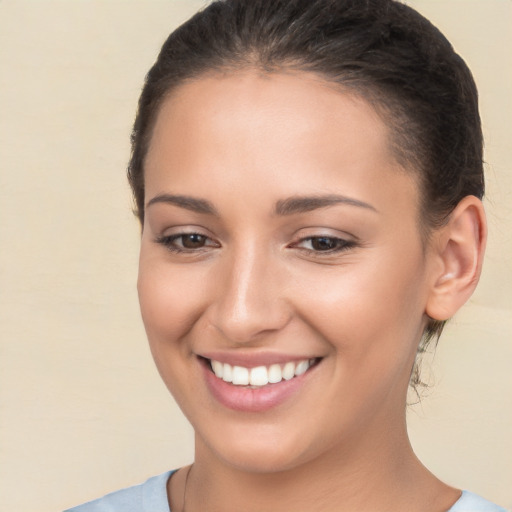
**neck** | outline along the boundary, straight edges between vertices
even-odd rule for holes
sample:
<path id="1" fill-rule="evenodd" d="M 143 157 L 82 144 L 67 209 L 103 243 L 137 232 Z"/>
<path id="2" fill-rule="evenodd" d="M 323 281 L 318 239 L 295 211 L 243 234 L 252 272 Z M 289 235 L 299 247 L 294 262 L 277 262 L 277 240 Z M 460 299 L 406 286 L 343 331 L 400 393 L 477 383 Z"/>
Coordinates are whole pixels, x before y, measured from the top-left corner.
<path id="1" fill-rule="evenodd" d="M 315 459 L 286 470 L 267 473 L 255 472 L 235 467 L 218 458 L 200 439 L 196 438 L 196 458 L 193 471 L 188 482 L 187 501 L 187 512 L 199 510 L 211 510 L 256 512 L 263 510 L 282 511 L 335 512 L 369 512 L 389 510 L 395 512 L 403 510 L 409 512 L 426 510 L 440 512 L 449 509 L 460 493 L 439 482 L 416 458 L 409 442 L 404 421 L 401 428 L 387 429 L 382 426 L 377 436 L 368 436 L 366 431 L 364 439 L 356 439 L 342 443 Z"/>

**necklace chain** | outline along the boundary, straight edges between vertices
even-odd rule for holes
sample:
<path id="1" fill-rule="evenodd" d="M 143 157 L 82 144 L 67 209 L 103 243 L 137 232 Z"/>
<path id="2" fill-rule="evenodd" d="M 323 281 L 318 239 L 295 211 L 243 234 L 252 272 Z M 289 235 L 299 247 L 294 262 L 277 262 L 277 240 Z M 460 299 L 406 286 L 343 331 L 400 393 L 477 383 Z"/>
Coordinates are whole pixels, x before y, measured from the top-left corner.
<path id="1" fill-rule="evenodd" d="M 187 492 L 187 488 L 189 477 L 193 465 L 194 464 L 190 465 L 188 469 L 185 477 L 185 481 L 184 486 L 182 504 L 183 502 L 182 508 L 182 512 L 186 512 L 186 502 Z"/>

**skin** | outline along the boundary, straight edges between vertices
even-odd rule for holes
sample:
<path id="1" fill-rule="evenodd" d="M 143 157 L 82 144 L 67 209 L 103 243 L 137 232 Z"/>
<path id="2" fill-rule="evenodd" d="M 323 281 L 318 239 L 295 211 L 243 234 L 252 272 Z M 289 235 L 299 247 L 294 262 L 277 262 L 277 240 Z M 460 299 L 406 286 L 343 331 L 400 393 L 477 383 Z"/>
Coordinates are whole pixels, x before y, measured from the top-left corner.
<path id="1" fill-rule="evenodd" d="M 393 156 L 385 123 L 365 101 L 333 88 L 314 75 L 282 73 L 265 76 L 249 70 L 239 74 L 207 76 L 179 87 L 164 103 L 158 116 L 145 165 L 146 209 L 141 248 L 138 287 L 142 314 L 152 353 L 164 381 L 196 431 L 196 457 L 187 488 L 187 511 L 201 510 L 392 511 L 446 511 L 461 494 L 440 482 L 419 463 L 410 447 L 405 424 L 405 405 L 410 373 L 428 314 L 451 315 L 455 306 L 448 299 L 455 276 L 471 273 L 448 227 L 425 246 L 418 219 L 419 191 L 412 172 L 404 172 Z M 248 355 L 265 353 L 322 358 L 297 393 L 280 405 L 259 413 L 236 412 L 220 404 L 209 392 L 198 356 L 213 351 Z M 304 211 L 278 214 L 275 206 L 291 198 L 329 196 L 335 194 L 352 200 Z M 483 215 L 476 199 L 461 209 L 460 233 L 472 231 Z M 207 201 L 217 213 L 200 212 L 162 199 L 163 195 L 184 196 Z M 181 511 L 185 475 L 180 470 L 168 485 L 172 510 Z M 204 235 L 202 246 L 176 253 L 191 238 L 164 239 L 184 232 Z M 314 250 L 319 237 L 329 237 L 341 251 Z"/>

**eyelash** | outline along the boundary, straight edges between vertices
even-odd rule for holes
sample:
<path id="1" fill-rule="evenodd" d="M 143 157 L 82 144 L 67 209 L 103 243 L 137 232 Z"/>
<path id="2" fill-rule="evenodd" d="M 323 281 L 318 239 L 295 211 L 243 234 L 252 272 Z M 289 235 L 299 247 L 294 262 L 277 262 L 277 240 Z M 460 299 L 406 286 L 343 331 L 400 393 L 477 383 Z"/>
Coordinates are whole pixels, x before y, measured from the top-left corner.
<path id="1" fill-rule="evenodd" d="M 170 251 L 174 253 L 196 253 L 209 247 L 220 247 L 220 245 L 216 243 L 195 248 L 191 248 L 181 247 L 175 244 L 177 240 L 181 239 L 182 243 L 185 237 L 200 237 L 206 241 L 211 240 L 209 237 L 200 233 L 181 233 L 173 235 L 159 237 L 154 241 L 166 247 Z"/>
<path id="2" fill-rule="evenodd" d="M 291 245 L 291 247 L 296 247 L 307 252 L 316 256 L 321 257 L 324 255 L 328 255 L 337 254 L 353 248 L 357 245 L 355 241 L 346 240 L 338 237 L 328 236 L 313 236 L 300 239 L 299 241 Z M 308 249 L 299 247 L 297 247 L 305 242 L 315 243 L 313 242 L 321 240 L 328 241 L 334 244 L 334 247 L 323 250 Z"/>
<path id="3" fill-rule="evenodd" d="M 328 236 L 320 236 L 312 236 L 303 238 L 289 246 L 291 248 L 296 248 L 309 254 L 319 257 L 341 253 L 357 246 L 356 242 L 343 239 L 338 237 Z M 207 236 L 200 233 L 180 233 L 173 235 L 159 237 L 154 241 L 164 246 L 170 251 L 174 253 L 186 253 L 191 254 L 200 252 L 210 247 L 217 248 L 221 246 Z M 330 242 L 334 246 L 325 250 L 303 248 L 299 246 L 307 242 L 313 243 L 321 240 Z M 199 237 L 206 242 L 202 246 L 194 248 L 189 248 L 183 247 L 183 242 L 186 237 Z M 176 242 L 181 239 L 182 246 L 177 245 Z M 209 239 L 213 244 L 206 245 Z"/>

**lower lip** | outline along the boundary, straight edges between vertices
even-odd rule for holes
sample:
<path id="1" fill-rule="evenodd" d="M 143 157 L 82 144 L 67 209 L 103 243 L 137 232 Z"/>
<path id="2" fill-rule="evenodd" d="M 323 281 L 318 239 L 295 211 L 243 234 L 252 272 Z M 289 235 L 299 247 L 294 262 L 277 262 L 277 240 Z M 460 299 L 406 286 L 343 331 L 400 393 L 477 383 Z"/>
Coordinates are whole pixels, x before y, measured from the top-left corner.
<path id="1" fill-rule="evenodd" d="M 271 384 L 257 388 L 253 388 L 242 386 L 238 386 L 228 383 L 217 377 L 209 368 L 209 363 L 202 364 L 207 386 L 210 392 L 216 400 L 226 407 L 235 411 L 248 412 L 264 412 L 281 405 L 298 392 L 303 385 L 313 367 L 303 374 L 295 377 L 289 380 L 283 380 L 279 383 Z"/>

